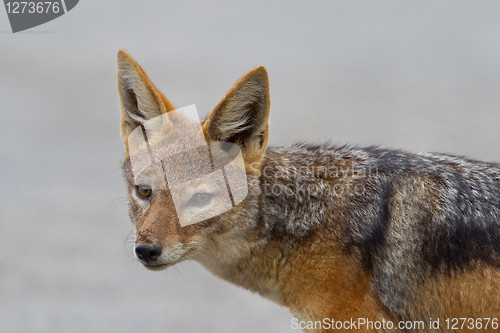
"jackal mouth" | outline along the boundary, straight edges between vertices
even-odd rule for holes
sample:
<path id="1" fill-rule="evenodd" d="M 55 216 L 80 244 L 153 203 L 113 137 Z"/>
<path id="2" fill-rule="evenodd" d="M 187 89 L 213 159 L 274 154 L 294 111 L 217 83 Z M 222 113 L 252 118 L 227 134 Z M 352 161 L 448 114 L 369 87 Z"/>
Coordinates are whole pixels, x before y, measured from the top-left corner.
<path id="1" fill-rule="evenodd" d="M 139 261 L 143 266 L 149 270 L 155 271 L 159 271 L 164 270 L 170 267 L 187 259 L 187 255 L 194 249 L 189 249 L 187 252 L 181 255 L 177 258 L 169 260 L 160 260 L 162 259 L 150 261 L 139 260 Z"/>
<path id="2" fill-rule="evenodd" d="M 167 269 L 169 267 L 174 265 L 176 263 L 161 264 L 147 263 L 141 262 L 146 269 L 154 271 L 159 271 Z"/>

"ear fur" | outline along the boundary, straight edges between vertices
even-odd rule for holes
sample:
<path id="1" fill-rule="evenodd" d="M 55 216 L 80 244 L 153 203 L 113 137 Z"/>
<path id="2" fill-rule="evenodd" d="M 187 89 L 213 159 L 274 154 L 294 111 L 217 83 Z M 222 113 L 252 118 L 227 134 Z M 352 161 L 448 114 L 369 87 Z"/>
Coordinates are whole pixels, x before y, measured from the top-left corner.
<path id="1" fill-rule="evenodd" d="M 124 50 L 119 50 L 117 57 L 118 67 L 118 87 L 122 112 L 121 129 L 121 136 L 127 148 L 128 146 L 127 139 L 132 130 L 146 121 L 162 114 L 175 108 L 161 92 L 156 88 L 136 61 Z"/>
<path id="2" fill-rule="evenodd" d="M 222 141 L 236 143 L 240 145 L 242 149 L 243 156 L 247 165 L 261 161 L 268 143 L 269 127 L 268 121 L 270 105 L 269 84 L 267 71 L 263 66 L 259 66 L 250 71 L 237 82 L 217 105 L 209 115 L 204 124 L 204 130 L 209 139 L 215 141 Z"/>

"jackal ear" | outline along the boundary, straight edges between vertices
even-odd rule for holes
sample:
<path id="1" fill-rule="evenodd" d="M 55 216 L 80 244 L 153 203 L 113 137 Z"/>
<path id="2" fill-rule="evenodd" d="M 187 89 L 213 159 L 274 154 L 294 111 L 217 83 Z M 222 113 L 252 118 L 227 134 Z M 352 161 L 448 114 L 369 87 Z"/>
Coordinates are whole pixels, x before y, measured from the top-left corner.
<path id="1" fill-rule="evenodd" d="M 121 136 L 126 146 L 129 134 L 138 126 L 148 120 L 174 109 L 173 105 L 167 99 L 153 84 L 139 65 L 126 51 L 120 50 L 117 57 L 118 65 L 118 87 L 122 112 L 121 129 Z"/>
<path id="2" fill-rule="evenodd" d="M 269 86 L 268 75 L 266 70 L 262 65 L 249 72 L 238 81 L 212 111 L 203 125 L 210 140 L 236 143 L 240 145 L 246 162 L 249 163 L 260 161 L 268 144 L 268 121 L 270 105 Z"/>

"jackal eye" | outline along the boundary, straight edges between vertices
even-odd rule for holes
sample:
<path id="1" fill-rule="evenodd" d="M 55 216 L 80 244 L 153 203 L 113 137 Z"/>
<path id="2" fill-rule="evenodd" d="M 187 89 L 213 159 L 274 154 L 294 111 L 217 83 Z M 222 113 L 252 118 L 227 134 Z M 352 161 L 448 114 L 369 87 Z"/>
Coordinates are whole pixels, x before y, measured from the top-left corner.
<path id="1" fill-rule="evenodd" d="M 203 206 L 207 204 L 211 201 L 213 197 L 213 193 L 204 192 L 200 192 L 193 195 L 188 202 L 189 207 L 190 206 L 199 206 L 197 207 Z"/>
<path id="2" fill-rule="evenodd" d="M 142 199 L 148 199 L 151 197 L 152 193 L 152 189 L 144 186 L 136 185 L 135 190 L 138 197 Z"/>

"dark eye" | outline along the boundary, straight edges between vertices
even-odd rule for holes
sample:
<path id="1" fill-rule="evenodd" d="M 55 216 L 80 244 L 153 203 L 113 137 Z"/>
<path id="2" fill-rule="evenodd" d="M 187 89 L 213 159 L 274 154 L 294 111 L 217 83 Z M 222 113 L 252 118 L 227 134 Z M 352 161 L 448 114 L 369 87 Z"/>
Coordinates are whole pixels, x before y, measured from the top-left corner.
<path id="1" fill-rule="evenodd" d="M 152 193 L 152 189 L 144 186 L 140 186 L 138 185 L 135 187 L 137 196 L 141 198 L 142 199 L 148 199 L 151 197 Z"/>
<path id="2" fill-rule="evenodd" d="M 203 206 L 209 203 L 213 197 L 213 194 L 205 192 L 201 192 L 194 194 L 188 202 L 188 205 L 193 206 L 199 206 L 197 207 Z"/>

